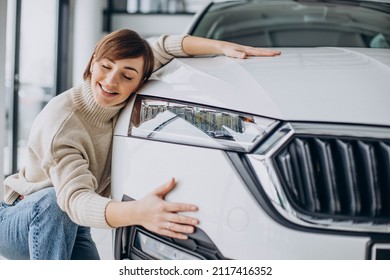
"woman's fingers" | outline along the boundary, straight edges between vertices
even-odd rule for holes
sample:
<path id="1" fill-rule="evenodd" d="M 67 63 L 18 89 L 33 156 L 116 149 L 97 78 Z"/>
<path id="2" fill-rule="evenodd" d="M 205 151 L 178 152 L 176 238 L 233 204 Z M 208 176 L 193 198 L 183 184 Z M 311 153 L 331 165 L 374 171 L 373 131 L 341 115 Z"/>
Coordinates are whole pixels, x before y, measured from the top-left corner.
<path id="1" fill-rule="evenodd" d="M 163 234 L 174 238 L 187 239 L 187 234 L 191 234 L 195 231 L 195 227 L 193 226 L 188 225 L 169 221 L 165 222 L 161 224 L 163 225 L 160 230 L 160 234 Z"/>
<path id="2" fill-rule="evenodd" d="M 171 212 L 190 212 L 197 211 L 198 209 L 198 207 L 194 205 L 185 203 L 178 203 L 170 202 L 166 202 L 165 206 L 164 207 L 166 211 Z"/>
<path id="3" fill-rule="evenodd" d="M 241 51 L 247 55 L 248 56 L 273 56 L 280 55 L 281 53 L 280 51 L 276 50 L 269 49 L 265 48 L 264 48 L 244 47 Z"/>
<path id="4" fill-rule="evenodd" d="M 255 56 L 273 56 L 280 55 L 281 53 L 281 51 L 264 48 L 250 48 L 247 52 L 248 55 Z"/>
<path id="5" fill-rule="evenodd" d="M 190 234 L 194 232 L 195 228 L 192 226 L 188 226 L 180 224 L 174 223 L 169 223 L 169 228 L 167 228 L 167 230 L 175 232 L 182 233 Z"/>
<path id="6" fill-rule="evenodd" d="M 192 234 L 195 230 L 195 226 L 199 224 L 199 220 L 195 218 L 183 215 L 176 213 L 176 210 L 180 209 L 180 212 L 185 211 L 195 211 L 193 209 L 198 209 L 195 206 L 186 204 L 176 203 L 167 203 L 165 208 L 167 212 L 163 217 L 160 228 L 161 234 L 163 234 L 175 238 L 183 239 L 187 239 L 187 234 Z M 170 209 L 168 211 L 167 207 Z"/>
<path id="7" fill-rule="evenodd" d="M 246 46 L 238 45 L 229 45 L 226 49 L 225 51 L 225 55 L 230 57 L 239 58 L 245 58 L 248 56 L 276 56 L 281 54 L 281 52 L 277 50 L 275 50 L 264 48 L 258 48 Z"/>
<path id="8" fill-rule="evenodd" d="M 176 212 L 196 211 L 199 209 L 195 206 L 190 204 L 176 203 L 167 203 L 164 209 L 168 212 L 164 216 L 164 220 L 168 222 L 168 229 L 175 231 L 180 231 L 186 233 L 192 233 L 195 225 L 199 225 L 199 220 L 192 217 L 179 214 Z"/>
<path id="9" fill-rule="evenodd" d="M 174 177 L 170 181 L 157 188 L 150 194 L 141 200 L 140 203 L 143 212 L 142 216 L 144 220 L 141 224 L 146 228 L 159 234 L 168 236 L 173 238 L 188 239 L 187 234 L 192 234 L 195 230 L 195 226 L 199 224 L 199 220 L 195 218 L 186 216 L 179 214 L 181 212 L 190 212 L 197 211 L 198 207 L 194 205 L 186 203 L 180 203 L 168 202 L 164 200 L 164 197 L 174 188 L 176 183 Z"/>
<path id="10" fill-rule="evenodd" d="M 164 217 L 165 220 L 172 223 L 180 224 L 195 225 L 199 224 L 199 220 L 195 218 L 175 213 L 167 213 Z"/>
<path id="11" fill-rule="evenodd" d="M 157 188 L 151 193 L 160 197 L 160 198 L 164 198 L 165 196 L 166 195 L 174 188 L 176 183 L 174 178 L 171 178 L 168 182 Z"/>

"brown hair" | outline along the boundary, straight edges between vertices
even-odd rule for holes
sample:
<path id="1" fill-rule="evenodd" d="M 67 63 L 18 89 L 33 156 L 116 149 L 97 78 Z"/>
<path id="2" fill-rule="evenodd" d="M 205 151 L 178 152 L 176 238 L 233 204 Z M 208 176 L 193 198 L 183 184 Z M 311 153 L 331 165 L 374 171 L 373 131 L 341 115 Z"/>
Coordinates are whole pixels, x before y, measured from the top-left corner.
<path id="1" fill-rule="evenodd" d="M 112 32 L 105 36 L 96 44 L 95 49 L 84 72 L 83 76 L 84 80 L 90 79 L 91 75 L 90 69 L 93 59 L 98 60 L 105 58 L 112 60 L 117 60 L 142 57 L 144 59 L 143 76 L 139 87 L 148 80 L 153 71 L 154 59 L 152 50 L 149 44 L 145 39 L 141 38 L 139 34 L 129 29 L 121 29 L 116 31 Z"/>

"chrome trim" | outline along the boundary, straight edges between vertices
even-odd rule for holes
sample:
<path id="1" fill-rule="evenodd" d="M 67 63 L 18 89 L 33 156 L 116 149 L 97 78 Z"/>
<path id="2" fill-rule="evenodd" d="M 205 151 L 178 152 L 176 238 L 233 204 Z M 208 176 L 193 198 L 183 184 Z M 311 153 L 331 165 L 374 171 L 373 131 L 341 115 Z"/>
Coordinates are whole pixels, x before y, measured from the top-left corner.
<path id="1" fill-rule="evenodd" d="M 254 154 L 245 155 L 252 166 L 261 185 L 274 207 L 283 217 L 292 222 L 299 225 L 311 228 L 360 232 L 390 233 L 390 224 L 375 224 L 370 222 L 362 223 L 357 223 L 350 221 L 339 221 L 332 219 L 323 219 L 306 215 L 296 211 L 287 198 L 277 174 L 276 169 L 272 160 L 272 156 L 282 147 L 286 144 L 293 135 L 299 134 L 333 136 L 365 137 L 385 139 L 390 139 L 390 128 L 346 125 L 294 123 L 286 123 L 276 131 L 256 150 Z"/>
<path id="2" fill-rule="evenodd" d="M 358 137 L 366 137 L 384 139 L 390 139 L 390 127 L 380 127 L 357 125 L 347 125 L 325 124 L 299 123 L 291 123 L 292 128 L 293 127 L 295 134 L 300 134 L 323 135 L 343 136 Z"/>

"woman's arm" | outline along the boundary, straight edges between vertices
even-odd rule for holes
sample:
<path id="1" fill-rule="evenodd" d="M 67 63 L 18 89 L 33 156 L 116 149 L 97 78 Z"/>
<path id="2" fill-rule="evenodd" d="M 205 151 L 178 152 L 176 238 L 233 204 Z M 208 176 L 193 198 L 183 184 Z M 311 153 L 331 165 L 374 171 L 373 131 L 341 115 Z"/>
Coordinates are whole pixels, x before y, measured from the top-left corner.
<path id="1" fill-rule="evenodd" d="M 154 54 L 155 62 L 154 66 L 155 70 L 166 64 L 175 57 L 179 57 L 203 55 L 224 55 L 236 58 L 245 58 L 249 56 L 276 56 L 281 54 L 280 51 L 263 48 L 258 48 L 222 41 L 187 35 L 161 35 L 158 39 L 150 43 Z"/>
<path id="2" fill-rule="evenodd" d="M 187 36 L 182 40 L 182 45 L 183 51 L 187 54 L 191 56 L 202 55 L 218 55 L 222 54 L 229 57 L 240 58 L 245 58 L 249 56 L 274 56 L 282 54 L 280 51 L 263 48 L 259 48 L 248 46 L 238 44 L 225 41 L 222 41 L 192 36 Z"/>
<path id="3" fill-rule="evenodd" d="M 200 222 L 197 219 L 179 214 L 177 213 L 180 212 L 197 211 L 197 207 L 191 204 L 179 203 L 172 203 L 164 200 L 165 195 L 169 193 L 175 186 L 175 180 L 171 178 L 171 180 L 140 200 L 128 202 L 111 202 L 107 205 L 106 212 L 106 219 L 108 224 L 113 227 L 136 225 L 140 225 L 151 231 L 174 238 L 187 239 L 187 234 L 194 232 L 194 226 Z"/>
<path id="4" fill-rule="evenodd" d="M 119 202 L 102 196 L 96 193 L 97 185 L 96 179 L 90 171 L 88 162 L 81 155 L 77 149 L 65 147 L 66 151 L 62 149 L 63 156 L 55 159 L 56 164 L 50 165 L 49 172 L 53 185 L 56 186 L 57 200 L 61 209 L 66 212 L 75 223 L 86 226 L 106 228 L 110 227 L 114 228 L 124 226 L 140 225 L 156 233 L 175 238 L 186 239 L 188 234 L 194 232 L 194 226 L 200 222 L 196 219 L 179 214 L 180 212 L 197 211 L 197 207 L 191 204 L 167 202 L 164 198 L 175 186 L 175 179 L 171 180 L 140 200 L 128 202 Z M 72 139 L 76 139 L 75 135 Z"/>

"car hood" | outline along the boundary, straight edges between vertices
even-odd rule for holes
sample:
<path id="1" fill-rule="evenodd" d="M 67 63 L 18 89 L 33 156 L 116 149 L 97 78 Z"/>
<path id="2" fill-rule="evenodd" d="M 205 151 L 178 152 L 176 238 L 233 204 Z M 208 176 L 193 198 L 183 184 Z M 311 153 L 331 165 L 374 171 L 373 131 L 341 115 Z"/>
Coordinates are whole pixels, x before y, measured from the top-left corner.
<path id="1" fill-rule="evenodd" d="M 140 92 L 141 94 L 179 100 L 243 112 L 288 121 L 308 121 L 386 125 L 390 125 L 390 50 L 382 49 L 311 48 L 287 48 L 282 50 L 282 55 L 277 57 L 265 57 L 242 59 L 227 58 L 223 56 L 196 58 L 187 58 L 175 59 L 154 74 L 150 81 Z"/>

